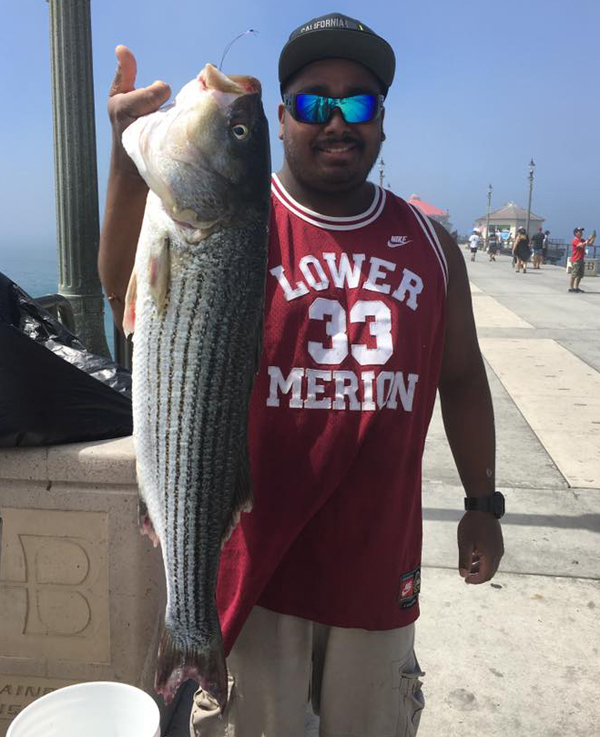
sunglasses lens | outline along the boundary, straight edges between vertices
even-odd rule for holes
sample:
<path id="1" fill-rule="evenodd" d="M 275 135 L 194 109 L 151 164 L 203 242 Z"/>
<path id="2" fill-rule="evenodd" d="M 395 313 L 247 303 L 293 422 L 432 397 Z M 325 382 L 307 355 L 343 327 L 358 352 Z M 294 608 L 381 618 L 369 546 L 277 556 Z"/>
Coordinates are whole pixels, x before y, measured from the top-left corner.
<path id="1" fill-rule="evenodd" d="M 297 118 L 303 122 L 316 123 L 326 123 L 330 116 L 330 111 L 329 98 L 323 96 L 310 94 L 297 94 L 295 100 Z"/>
<path id="2" fill-rule="evenodd" d="M 367 94 L 345 98 L 339 102 L 346 122 L 351 123 L 365 123 L 371 121 L 375 116 L 377 108 L 377 95 Z"/>

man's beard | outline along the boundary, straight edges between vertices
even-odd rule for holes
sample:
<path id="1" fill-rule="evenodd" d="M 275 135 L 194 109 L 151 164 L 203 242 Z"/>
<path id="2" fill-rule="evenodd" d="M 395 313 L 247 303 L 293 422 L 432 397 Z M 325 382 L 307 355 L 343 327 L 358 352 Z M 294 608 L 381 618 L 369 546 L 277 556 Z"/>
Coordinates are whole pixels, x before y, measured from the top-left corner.
<path id="1" fill-rule="evenodd" d="M 297 152 L 294 142 L 284 133 L 283 139 L 284 157 L 286 163 L 293 176 L 301 185 L 314 191 L 333 192 L 348 192 L 364 184 L 377 160 L 381 149 L 382 141 L 380 141 L 370 160 L 366 160 L 358 170 L 353 167 L 343 167 L 333 168 L 326 172 L 321 172 L 318 177 L 311 175 L 312 167 L 306 163 L 303 156 Z M 364 150 L 364 144 L 353 139 L 348 139 L 348 142 L 358 143 Z M 344 142 L 346 139 L 338 139 L 337 142 Z"/>

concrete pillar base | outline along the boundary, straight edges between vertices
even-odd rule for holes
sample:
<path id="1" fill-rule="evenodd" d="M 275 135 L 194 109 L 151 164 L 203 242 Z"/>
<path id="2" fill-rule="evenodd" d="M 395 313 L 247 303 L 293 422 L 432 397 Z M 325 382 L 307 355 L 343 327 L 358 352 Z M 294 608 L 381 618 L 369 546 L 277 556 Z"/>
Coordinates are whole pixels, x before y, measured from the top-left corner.
<path id="1" fill-rule="evenodd" d="M 164 606 L 164 576 L 161 554 L 138 530 L 138 499 L 132 438 L 43 448 L 0 450 L 0 514 L 2 518 L 0 557 L 0 737 L 5 734 L 8 724 L 24 706 L 50 690 L 73 683 L 92 680 L 123 681 L 140 687 L 152 694 L 158 633 Z"/>

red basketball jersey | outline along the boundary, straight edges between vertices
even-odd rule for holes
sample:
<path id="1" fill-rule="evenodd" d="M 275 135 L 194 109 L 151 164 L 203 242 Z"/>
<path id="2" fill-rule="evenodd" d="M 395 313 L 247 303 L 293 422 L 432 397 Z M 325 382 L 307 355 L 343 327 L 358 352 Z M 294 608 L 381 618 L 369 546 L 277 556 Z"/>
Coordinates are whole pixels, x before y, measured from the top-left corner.
<path id="1" fill-rule="evenodd" d="M 274 176 L 262 363 L 254 387 L 250 416 L 250 446 L 255 499 L 253 512 L 246 514 L 223 549 L 218 588 L 218 603 L 227 653 L 253 605 L 258 604 L 273 610 L 336 626 L 381 630 L 403 626 L 417 619 L 421 547 L 421 459 L 436 394 L 443 351 L 447 264 L 433 227 L 420 212 L 389 192 L 377 187 L 371 206 L 361 215 L 345 218 L 322 216 L 293 200 Z"/>

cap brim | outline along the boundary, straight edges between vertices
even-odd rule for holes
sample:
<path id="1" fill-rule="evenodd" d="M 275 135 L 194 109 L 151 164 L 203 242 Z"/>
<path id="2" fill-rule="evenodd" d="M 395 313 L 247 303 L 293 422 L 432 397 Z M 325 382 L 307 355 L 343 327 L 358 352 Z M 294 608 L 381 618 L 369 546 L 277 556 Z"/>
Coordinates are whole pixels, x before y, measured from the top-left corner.
<path id="1" fill-rule="evenodd" d="M 395 56 L 392 48 L 384 39 L 368 32 L 349 30 L 332 29 L 309 33 L 296 37 L 287 43 L 282 52 L 279 62 L 279 78 L 281 87 L 295 73 L 311 62 L 331 58 L 341 58 L 357 62 L 371 71 L 385 85 L 385 92 L 392 83 L 395 71 Z"/>

